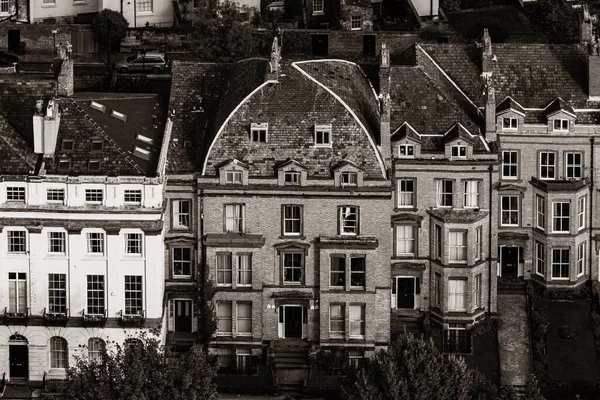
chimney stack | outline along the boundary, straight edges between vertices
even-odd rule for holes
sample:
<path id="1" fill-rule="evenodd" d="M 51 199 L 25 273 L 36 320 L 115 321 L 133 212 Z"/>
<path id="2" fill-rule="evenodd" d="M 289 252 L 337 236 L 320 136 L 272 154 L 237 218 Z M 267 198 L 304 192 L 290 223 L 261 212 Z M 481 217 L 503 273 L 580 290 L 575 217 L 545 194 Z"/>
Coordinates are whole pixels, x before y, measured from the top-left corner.
<path id="1" fill-rule="evenodd" d="M 33 117 L 34 149 L 34 153 L 38 154 L 42 154 L 46 156 L 52 156 L 55 152 L 60 121 L 60 113 L 59 106 L 56 99 L 50 99 L 45 109 L 43 100 L 37 100 Z"/>
<path id="2" fill-rule="evenodd" d="M 482 68 L 481 79 L 482 79 L 485 104 L 485 139 L 488 141 L 496 141 L 496 102 L 492 76 L 493 64 L 496 60 L 492 53 L 492 42 L 487 28 L 484 28 L 483 35 Z"/>
<path id="3" fill-rule="evenodd" d="M 281 47 L 278 43 L 278 38 L 279 37 L 275 36 L 273 41 L 271 53 L 271 57 L 269 63 L 268 69 L 265 79 L 267 81 L 273 81 L 278 82 L 278 79 L 280 71 L 281 51 Z"/>
<path id="4" fill-rule="evenodd" d="M 383 42 L 381 46 L 379 78 L 379 84 L 380 88 L 379 92 L 380 114 L 380 135 L 381 151 L 387 167 L 390 167 L 392 155 L 391 152 L 391 137 L 390 124 L 391 120 L 390 111 L 391 107 L 390 96 L 391 83 L 390 78 L 390 55 L 385 42 Z"/>
<path id="5" fill-rule="evenodd" d="M 591 40 L 588 44 L 588 93 L 590 101 L 600 101 L 600 49 L 598 41 L 596 36 L 593 36 Z"/>
<path id="6" fill-rule="evenodd" d="M 74 80 L 73 73 L 74 65 L 72 57 L 72 45 L 67 41 L 64 45 L 62 42 L 57 45 L 57 56 L 54 60 L 54 64 L 55 78 L 57 79 L 58 83 L 57 95 L 66 97 L 74 95 Z"/>

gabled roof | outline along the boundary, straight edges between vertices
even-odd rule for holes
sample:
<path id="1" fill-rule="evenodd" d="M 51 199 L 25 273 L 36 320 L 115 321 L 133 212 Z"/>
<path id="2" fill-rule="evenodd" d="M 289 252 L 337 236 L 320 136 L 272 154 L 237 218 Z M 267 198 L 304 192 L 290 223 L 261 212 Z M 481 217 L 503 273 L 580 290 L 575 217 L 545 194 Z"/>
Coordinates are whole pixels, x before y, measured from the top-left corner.
<path id="1" fill-rule="evenodd" d="M 360 167 L 360 166 L 353 162 L 348 160 L 344 160 L 339 163 L 333 166 L 332 168 L 333 170 L 337 170 L 342 168 L 346 166 L 349 166 L 355 169 L 363 171 L 362 170 L 364 169 Z"/>
<path id="2" fill-rule="evenodd" d="M 453 127 L 448 130 L 444 135 L 444 142 L 449 143 L 454 141 L 460 139 L 464 140 L 471 144 L 474 144 L 474 138 L 460 123 L 456 123 Z"/>
<path id="3" fill-rule="evenodd" d="M 469 130 L 475 132 L 479 131 L 478 121 L 472 119 L 463 107 L 452 96 L 448 95 L 436 81 L 426 74 L 424 70 L 419 67 L 392 66 L 390 72 L 391 86 L 390 90 L 391 112 L 391 127 L 397 127 L 406 122 L 421 135 L 443 135 L 454 123 L 459 122 Z"/>
<path id="4" fill-rule="evenodd" d="M 546 108 L 546 116 L 550 116 L 558 112 L 564 112 L 576 118 L 577 116 L 573 107 L 561 98 L 558 97 L 550 103 Z"/>
<path id="5" fill-rule="evenodd" d="M 236 159 L 230 159 L 223 161 L 223 162 L 216 166 L 216 168 L 220 169 L 227 166 L 232 165 L 240 166 L 241 167 L 245 169 L 248 169 L 248 166 L 244 163 Z"/>
<path id="6" fill-rule="evenodd" d="M 35 170 L 37 155 L 33 153 L 31 146 L 24 140 L 8 122 L 6 119 L 0 116 L 0 174 L 21 175 L 26 175 L 31 173 Z"/>
<path id="7" fill-rule="evenodd" d="M 280 169 L 287 166 L 288 165 L 293 165 L 305 170 L 306 170 L 306 166 L 294 159 L 288 159 L 286 160 L 285 160 L 275 164 L 275 168 L 278 169 Z"/>
<path id="8" fill-rule="evenodd" d="M 392 133 L 390 141 L 393 143 L 398 141 L 406 137 L 407 137 L 418 143 L 422 142 L 421 141 L 421 135 L 416 131 L 414 129 L 408 122 L 404 122 L 396 131 Z"/>
<path id="9" fill-rule="evenodd" d="M 526 108 L 542 108 L 559 96 L 575 107 L 584 107 L 587 102 L 587 49 L 581 45 L 519 44 L 499 44 L 493 43 L 492 53 L 495 58 L 493 62 L 492 79 L 497 99 L 509 96 Z M 422 47 L 463 91 L 478 105 L 484 106 L 483 93 L 480 77 L 481 71 L 481 49 L 474 44 L 465 45 L 461 44 L 429 45 L 423 44 Z"/>
<path id="10" fill-rule="evenodd" d="M 511 110 L 523 116 L 527 115 L 523 107 L 517 102 L 509 96 L 508 95 L 505 99 L 496 106 L 496 114 L 502 113 L 502 112 L 506 111 Z"/>

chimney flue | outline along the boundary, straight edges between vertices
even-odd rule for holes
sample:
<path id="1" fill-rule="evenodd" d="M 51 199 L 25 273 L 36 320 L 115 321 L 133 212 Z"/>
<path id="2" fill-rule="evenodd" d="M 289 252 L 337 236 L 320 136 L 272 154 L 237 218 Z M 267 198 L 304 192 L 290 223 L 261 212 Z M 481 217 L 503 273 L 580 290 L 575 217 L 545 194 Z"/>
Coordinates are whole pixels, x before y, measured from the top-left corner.
<path id="1" fill-rule="evenodd" d="M 39 154 L 43 154 L 47 156 L 52 156 L 55 151 L 60 121 L 60 112 L 58 104 L 56 100 L 52 99 L 48 103 L 44 111 L 43 100 L 36 100 L 35 109 L 33 117 L 34 149 L 34 153 Z"/>
<path id="2" fill-rule="evenodd" d="M 276 81 L 277 83 L 280 71 L 281 51 L 281 47 L 278 42 L 278 37 L 276 36 L 273 41 L 271 53 L 271 57 L 269 63 L 269 67 L 268 65 L 269 70 L 266 75 L 266 81 Z"/>
<path id="3" fill-rule="evenodd" d="M 380 139 L 382 155 L 387 167 L 389 168 L 391 164 L 391 126 L 391 113 L 390 88 L 391 84 L 390 79 L 390 58 L 386 43 L 384 42 L 381 46 L 379 78 L 379 82 L 380 88 L 379 92 L 380 114 Z"/>

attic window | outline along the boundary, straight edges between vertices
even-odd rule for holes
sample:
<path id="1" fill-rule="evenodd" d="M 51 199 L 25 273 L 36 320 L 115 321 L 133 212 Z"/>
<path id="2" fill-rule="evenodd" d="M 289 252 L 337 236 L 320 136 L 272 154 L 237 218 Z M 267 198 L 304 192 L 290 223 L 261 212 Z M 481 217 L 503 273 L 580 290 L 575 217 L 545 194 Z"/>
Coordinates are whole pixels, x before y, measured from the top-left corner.
<path id="1" fill-rule="evenodd" d="M 74 140 L 70 139 L 63 139 L 61 145 L 61 150 L 64 151 L 73 151 L 74 149 Z"/>
<path id="2" fill-rule="evenodd" d="M 106 111 L 106 106 L 101 104 L 94 101 L 90 101 L 89 106 L 91 108 L 103 113 Z"/>
<path id="3" fill-rule="evenodd" d="M 154 140 L 153 139 L 140 134 L 137 134 L 136 136 L 136 140 L 138 140 L 148 144 L 153 144 L 154 142 Z"/>
<path id="4" fill-rule="evenodd" d="M 343 186 L 356 186 L 358 182 L 358 176 L 357 172 L 343 172 L 340 174 L 341 184 Z"/>
<path id="5" fill-rule="evenodd" d="M 150 158 L 150 151 L 146 150 L 136 146 L 134 146 L 134 148 L 133 155 L 144 160 L 149 160 Z"/>
<path id="6" fill-rule="evenodd" d="M 518 122 L 517 118 L 503 118 L 503 122 L 502 129 L 505 130 L 514 130 L 518 129 Z"/>
<path id="7" fill-rule="evenodd" d="M 451 151 L 451 153 L 452 157 L 461 158 L 466 158 L 467 153 L 467 149 L 466 146 L 458 145 L 456 146 L 452 146 Z"/>
<path id="8" fill-rule="evenodd" d="M 68 172 L 70 171 L 71 161 L 70 159 L 63 159 L 58 161 L 57 170 L 60 172 Z"/>
<path id="9" fill-rule="evenodd" d="M 557 131 L 568 131 L 569 129 L 569 120 L 567 119 L 554 119 L 554 130 Z"/>
<path id="10" fill-rule="evenodd" d="M 251 126 L 251 141 L 253 142 L 262 143 L 266 143 L 267 141 L 268 127 L 268 123 L 252 123 Z"/>
<path id="11" fill-rule="evenodd" d="M 122 122 L 126 122 L 127 121 L 127 117 L 126 114 L 121 113 L 115 110 L 112 110 L 110 115 L 115 118 L 124 121 Z"/>
<path id="12" fill-rule="evenodd" d="M 101 160 L 89 160 L 88 165 L 88 171 L 91 172 L 96 172 L 100 171 Z"/>
<path id="13" fill-rule="evenodd" d="M 409 144 L 401 144 L 399 145 L 398 146 L 398 153 L 399 157 L 404 158 L 410 158 L 414 157 L 414 146 Z"/>
<path id="14" fill-rule="evenodd" d="M 315 147 L 331 147 L 332 142 L 331 139 L 331 132 L 332 130 L 331 125 L 315 125 L 314 130 L 315 130 L 314 143 Z"/>
<path id="15" fill-rule="evenodd" d="M 289 171 L 285 171 L 284 174 L 284 184 L 289 185 L 299 185 L 300 183 L 301 178 L 301 174 L 299 171 L 291 170 Z"/>
<path id="16" fill-rule="evenodd" d="M 229 184 L 242 184 L 242 171 L 226 171 L 226 177 L 225 182 Z"/>
<path id="17" fill-rule="evenodd" d="M 102 152 L 103 148 L 104 141 L 102 140 L 93 140 L 91 146 L 91 152 Z"/>

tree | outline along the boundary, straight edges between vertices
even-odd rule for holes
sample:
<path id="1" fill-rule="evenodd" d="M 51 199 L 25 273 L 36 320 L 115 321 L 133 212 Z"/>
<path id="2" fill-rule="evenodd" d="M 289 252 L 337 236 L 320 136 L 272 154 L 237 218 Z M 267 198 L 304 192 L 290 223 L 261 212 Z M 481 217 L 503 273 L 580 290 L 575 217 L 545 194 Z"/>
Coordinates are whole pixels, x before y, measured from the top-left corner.
<path id="1" fill-rule="evenodd" d="M 216 62 L 234 62 L 249 57 L 255 53 L 256 44 L 253 35 L 253 29 L 248 16 L 251 10 L 241 8 L 234 2 L 227 0 L 220 2 L 213 8 L 202 7 L 194 10 L 190 28 L 190 38 L 195 55 L 205 61 Z"/>
<path id="2" fill-rule="evenodd" d="M 391 345 L 387 351 L 380 351 L 372 358 L 366 360 L 360 368 L 349 370 L 342 388 L 345 398 L 349 400 L 417 400 L 444 399 L 461 400 L 473 399 L 516 400 L 516 395 L 511 388 L 497 388 L 478 372 L 469 368 L 462 357 L 451 354 L 444 354 L 438 351 L 432 340 L 426 341 L 409 334 L 401 334 Z M 531 400 L 541 400 L 538 396 L 527 397 Z M 533 387 L 530 393 L 536 393 Z"/>
<path id="3" fill-rule="evenodd" d="M 101 51 L 106 51 L 111 48 L 115 49 L 126 36 L 128 27 L 128 22 L 119 12 L 109 9 L 104 9 L 94 18 L 92 26 L 94 37 Z"/>
<path id="4" fill-rule="evenodd" d="M 77 356 L 75 366 L 68 369 L 65 385 L 65 398 L 69 400 L 124 400 L 128 399 L 145 400 L 178 399 L 187 400 L 216 399 L 215 369 L 200 346 L 195 346 L 189 351 L 182 354 L 168 354 L 158 340 L 145 334 L 141 334 L 137 337 L 128 339 L 124 345 L 112 342 L 102 348 L 98 360 L 90 359 L 87 355 Z"/>

